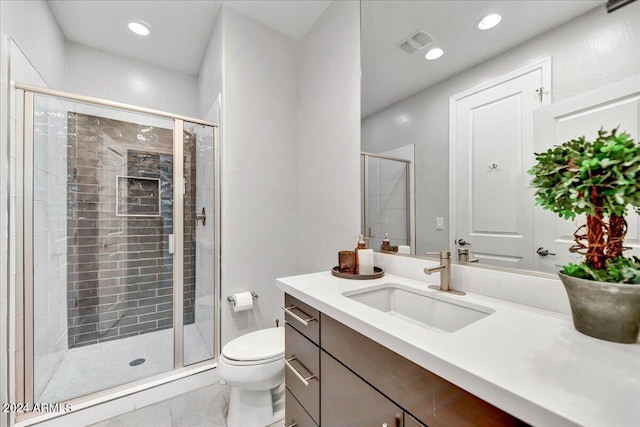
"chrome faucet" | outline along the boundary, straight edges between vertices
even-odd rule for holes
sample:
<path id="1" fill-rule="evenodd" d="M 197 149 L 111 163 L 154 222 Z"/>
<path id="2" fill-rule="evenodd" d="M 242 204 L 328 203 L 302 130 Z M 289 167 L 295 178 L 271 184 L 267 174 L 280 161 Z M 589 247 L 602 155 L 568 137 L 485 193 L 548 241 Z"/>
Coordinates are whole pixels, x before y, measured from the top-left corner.
<path id="1" fill-rule="evenodd" d="M 427 252 L 426 255 L 439 255 L 440 259 L 440 265 L 436 267 L 423 269 L 425 274 L 430 275 L 435 272 L 440 272 L 440 286 L 429 285 L 429 288 L 458 295 L 465 295 L 465 292 L 455 290 L 451 288 L 451 252 L 447 251 L 442 251 L 438 252 Z"/>

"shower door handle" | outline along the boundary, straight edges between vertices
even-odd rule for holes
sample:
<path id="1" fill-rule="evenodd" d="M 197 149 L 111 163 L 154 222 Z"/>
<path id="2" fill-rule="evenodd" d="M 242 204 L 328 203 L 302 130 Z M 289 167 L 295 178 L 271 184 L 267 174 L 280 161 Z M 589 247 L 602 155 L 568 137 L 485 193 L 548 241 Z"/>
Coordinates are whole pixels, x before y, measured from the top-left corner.
<path id="1" fill-rule="evenodd" d="M 196 214 L 196 221 L 200 220 L 201 222 L 202 220 L 202 225 L 205 226 L 206 224 L 206 211 L 204 206 L 200 214 Z"/>
<path id="2" fill-rule="evenodd" d="M 169 234 L 168 237 L 168 253 L 170 254 L 174 254 L 175 250 L 175 235 L 173 234 Z"/>

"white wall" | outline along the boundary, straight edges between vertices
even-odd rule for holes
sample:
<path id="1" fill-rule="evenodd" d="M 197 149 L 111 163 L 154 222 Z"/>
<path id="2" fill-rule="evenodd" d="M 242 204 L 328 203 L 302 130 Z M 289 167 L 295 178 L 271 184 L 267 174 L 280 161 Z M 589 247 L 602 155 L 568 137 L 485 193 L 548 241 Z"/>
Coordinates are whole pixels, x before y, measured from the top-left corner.
<path id="1" fill-rule="evenodd" d="M 55 19 L 46 1 L 40 0 L 25 1 L 21 0 L 1 0 L 0 5 L 0 32 L 12 38 L 42 77 L 49 87 L 60 90 L 64 88 L 65 76 L 64 62 L 65 58 L 65 41 L 64 36 Z"/>
<path id="2" fill-rule="evenodd" d="M 218 95 L 222 93 L 223 69 L 223 54 L 222 49 L 223 31 L 222 14 L 218 12 L 214 28 L 202 60 L 198 75 L 198 112 L 200 117 L 211 109 L 212 104 Z"/>
<path id="3" fill-rule="evenodd" d="M 603 6 L 575 19 L 564 25 L 522 45 L 470 69 L 364 119 L 362 123 L 363 151 L 378 152 L 412 143 L 416 145 L 416 228 L 417 254 L 449 248 L 448 235 L 448 182 L 449 100 L 451 96 L 495 79 L 512 71 L 546 57 L 552 57 L 552 98 L 554 102 L 629 76 L 640 71 L 640 27 L 637 20 L 640 15 L 640 3 L 634 3 L 608 15 Z M 445 218 L 445 231 L 435 231 L 435 217 Z"/>
<path id="4" fill-rule="evenodd" d="M 300 225 L 297 250 L 300 254 L 300 271 L 307 272 L 326 270 L 337 264 L 338 251 L 355 248 L 360 228 L 360 84 L 360 18 L 359 1 L 334 1 L 327 9 L 300 43 L 299 68 L 300 72 L 299 149 L 298 165 L 299 169 L 299 207 Z"/>
<path id="5" fill-rule="evenodd" d="M 275 326 L 275 318 L 282 318 L 281 309 L 283 295 L 275 286 L 275 278 L 298 273 L 297 234 L 298 213 L 297 176 L 298 146 L 298 126 L 297 122 L 298 100 L 297 43 L 292 39 L 225 6 L 220 12 L 223 25 L 223 89 L 221 138 L 222 164 L 222 283 L 221 332 L 223 344 L 238 336 L 256 329 Z M 260 296 L 253 311 L 234 313 L 226 300 L 228 295 L 244 291 L 254 291 Z"/>
<path id="6" fill-rule="evenodd" d="M 67 42 L 66 92 L 95 97 L 197 118 L 198 82 L 196 77 L 144 63 L 72 42 Z"/>

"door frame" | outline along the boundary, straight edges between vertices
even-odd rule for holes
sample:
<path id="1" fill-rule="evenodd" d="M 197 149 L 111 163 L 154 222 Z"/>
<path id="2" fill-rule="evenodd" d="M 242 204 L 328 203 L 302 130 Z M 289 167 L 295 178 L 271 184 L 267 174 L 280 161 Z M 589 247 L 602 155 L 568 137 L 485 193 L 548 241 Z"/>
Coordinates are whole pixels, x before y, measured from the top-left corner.
<path id="1" fill-rule="evenodd" d="M 449 110 L 449 246 L 452 252 L 455 250 L 454 244 L 457 232 L 456 227 L 456 217 L 455 213 L 456 209 L 455 197 L 456 179 L 457 175 L 456 170 L 456 160 L 457 138 L 456 130 L 457 120 L 456 114 L 458 102 L 465 98 L 499 85 L 539 69 L 542 75 L 542 87 L 544 91 L 541 104 L 544 106 L 551 103 L 551 87 L 552 57 L 547 57 L 501 76 L 486 83 L 471 88 L 450 97 Z M 533 147 L 523 147 L 523 153 L 528 149 Z"/>

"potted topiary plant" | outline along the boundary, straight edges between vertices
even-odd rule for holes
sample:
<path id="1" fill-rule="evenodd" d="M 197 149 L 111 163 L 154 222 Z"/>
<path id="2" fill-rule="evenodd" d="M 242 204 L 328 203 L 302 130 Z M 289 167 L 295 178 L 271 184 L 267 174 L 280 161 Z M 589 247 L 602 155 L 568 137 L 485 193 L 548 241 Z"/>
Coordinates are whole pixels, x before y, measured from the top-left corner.
<path id="1" fill-rule="evenodd" d="M 584 137 L 568 141 L 543 153 L 536 153 L 536 165 L 528 171 L 533 176 L 532 185 L 536 190 L 536 204 L 557 214 L 564 219 L 573 219 L 580 215 L 586 215 L 586 222 L 574 234 L 574 244 L 569 251 L 584 255 L 584 261 L 578 264 L 568 263 L 559 274 L 569 297 L 574 325 L 577 330 L 588 335 L 605 340 L 624 343 L 637 343 L 640 326 L 640 257 L 624 257 L 624 239 L 627 228 L 625 217 L 631 209 L 640 214 L 640 146 L 625 132 L 618 133 L 617 129 L 608 132 L 601 129 L 595 141 L 589 141 Z"/>

